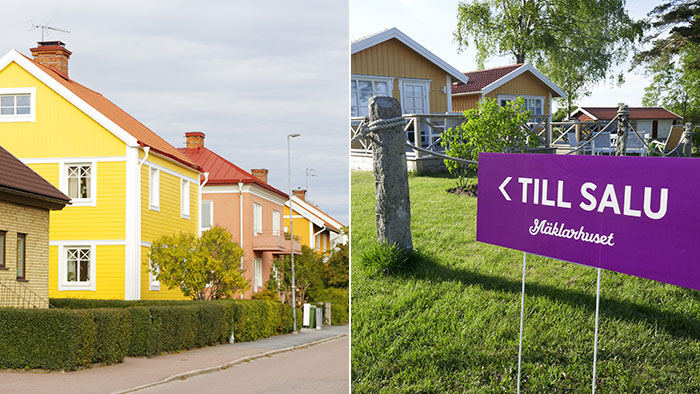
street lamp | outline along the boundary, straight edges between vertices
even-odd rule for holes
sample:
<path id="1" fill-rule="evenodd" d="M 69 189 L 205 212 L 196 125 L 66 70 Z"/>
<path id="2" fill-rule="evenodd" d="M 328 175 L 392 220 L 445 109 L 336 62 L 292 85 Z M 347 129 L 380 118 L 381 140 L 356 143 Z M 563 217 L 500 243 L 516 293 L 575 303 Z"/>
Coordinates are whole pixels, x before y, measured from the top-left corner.
<path id="1" fill-rule="evenodd" d="M 290 234 L 290 241 L 291 263 L 292 277 L 293 319 L 293 331 L 297 332 L 296 315 L 296 301 L 295 292 L 296 294 L 295 281 L 294 256 L 293 220 L 293 208 L 291 178 L 291 155 L 290 142 L 291 138 L 295 138 L 300 136 L 299 132 L 287 135 L 288 149 L 288 177 L 289 199 Z"/>

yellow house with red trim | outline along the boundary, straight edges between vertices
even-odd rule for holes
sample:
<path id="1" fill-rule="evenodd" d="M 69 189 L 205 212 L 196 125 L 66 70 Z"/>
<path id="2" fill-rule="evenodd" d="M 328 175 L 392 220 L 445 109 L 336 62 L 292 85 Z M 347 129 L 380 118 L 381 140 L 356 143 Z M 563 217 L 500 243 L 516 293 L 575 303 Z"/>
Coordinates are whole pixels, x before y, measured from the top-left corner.
<path id="1" fill-rule="evenodd" d="M 13 49 L 0 59 L 0 143 L 35 171 L 71 198 L 71 205 L 60 211 L 51 212 L 49 243 L 49 297 L 109 299 L 170 299 L 183 298 L 179 289 L 162 288 L 149 271 L 148 254 L 150 243 L 161 236 L 179 232 L 197 233 L 199 228 L 200 167 L 152 131 L 97 92 L 80 85 L 68 76 L 68 60 L 71 54 L 60 41 L 43 42 L 31 49 L 33 60 Z"/>
<path id="2" fill-rule="evenodd" d="M 325 256 L 329 256 L 334 245 L 332 241 L 341 234 L 341 230 L 342 224 L 305 200 L 306 190 L 294 190 L 292 200 L 292 211 L 295 213 L 290 217 L 293 222 L 293 230 L 295 238 L 298 237 L 302 245 L 306 245 L 317 252 Z M 285 232 L 290 232 L 290 227 L 289 201 L 285 202 L 284 220 Z"/>

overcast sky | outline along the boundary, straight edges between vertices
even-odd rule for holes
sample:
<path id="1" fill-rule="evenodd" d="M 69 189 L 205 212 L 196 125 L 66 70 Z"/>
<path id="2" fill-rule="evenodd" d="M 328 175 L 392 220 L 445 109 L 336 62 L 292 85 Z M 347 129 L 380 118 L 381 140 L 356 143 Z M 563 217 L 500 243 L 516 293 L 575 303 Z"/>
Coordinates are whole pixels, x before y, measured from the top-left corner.
<path id="1" fill-rule="evenodd" d="M 41 31 L 31 28 L 31 22 L 69 30 L 70 34 L 53 32 L 45 39 L 63 41 L 72 53 L 68 73 L 73 80 L 101 93 L 176 147 L 184 147 L 186 131 L 203 131 L 206 135 L 205 145 L 244 169 L 269 168 L 269 183 L 286 192 L 288 188 L 287 165 L 287 134 L 299 132 L 302 136 L 292 140 L 292 187 L 306 187 L 306 168 L 313 168 L 314 177 L 308 179 L 308 199 L 344 224 L 348 224 L 348 103 L 349 57 L 347 0 L 247 1 L 116 1 L 104 2 L 71 0 L 53 1 L 34 1 L 3 2 L 0 18 L 0 57 L 13 48 L 25 54 L 41 39 Z"/>
<path id="2" fill-rule="evenodd" d="M 472 46 L 465 51 L 457 54 L 457 46 L 452 37 L 457 25 L 457 8 L 459 0 L 384 0 L 380 2 L 373 0 L 351 0 L 350 36 L 352 40 L 391 27 L 397 28 L 460 71 L 470 71 L 478 69 L 475 57 L 476 52 Z M 591 106 L 616 106 L 620 101 L 632 106 L 641 106 L 644 88 L 649 85 L 649 79 L 640 72 L 625 72 L 625 83 L 621 86 L 611 82 L 602 82 L 593 88 L 591 95 L 580 100 L 577 104 Z M 643 0 L 627 1 L 627 9 L 633 20 L 642 18 L 662 1 Z M 516 63 L 512 57 L 493 57 L 485 63 L 486 68 Z M 623 71 L 629 70 L 629 63 L 617 68 Z"/>

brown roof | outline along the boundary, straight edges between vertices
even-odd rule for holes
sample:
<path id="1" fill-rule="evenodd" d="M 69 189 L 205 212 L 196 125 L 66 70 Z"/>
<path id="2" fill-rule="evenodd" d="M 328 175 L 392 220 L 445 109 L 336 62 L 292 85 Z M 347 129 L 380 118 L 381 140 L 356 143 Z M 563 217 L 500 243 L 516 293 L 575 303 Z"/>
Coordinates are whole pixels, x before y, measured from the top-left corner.
<path id="1" fill-rule="evenodd" d="M 25 56 L 29 60 L 62 85 L 134 137 L 141 146 L 148 146 L 154 151 L 188 166 L 199 171 L 197 164 L 181 153 L 175 148 L 147 127 L 131 116 L 98 92 L 92 90 L 78 83 L 51 67 L 44 66 L 30 58 Z"/>
<path id="2" fill-rule="evenodd" d="M 199 165 L 204 171 L 209 173 L 207 184 L 236 184 L 240 182 L 245 183 L 252 183 L 257 185 L 288 199 L 288 195 L 256 177 L 220 156 L 207 148 L 202 146 L 194 149 L 181 148 L 177 148 L 178 151 L 184 154 Z"/>
<path id="3" fill-rule="evenodd" d="M 3 168 L 0 172 L 0 189 L 4 189 L 11 192 L 19 192 L 22 194 L 29 194 L 44 199 L 52 200 L 55 202 L 62 202 L 65 206 L 71 199 L 64 194 L 22 162 L 6 150 L 0 146 L 0 168 Z"/>
<path id="4" fill-rule="evenodd" d="M 479 92 L 485 87 L 521 67 L 524 64 L 516 64 L 505 66 L 468 72 L 463 73 L 469 78 L 467 84 L 460 82 L 452 85 L 452 94 L 475 92 Z"/>
<path id="5" fill-rule="evenodd" d="M 630 107 L 630 119 L 634 120 L 655 119 L 681 119 L 681 117 L 670 111 L 662 107 Z M 582 109 L 589 113 L 599 120 L 609 120 L 614 118 L 617 115 L 618 107 L 580 107 L 574 112 L 574 116 Z"/>

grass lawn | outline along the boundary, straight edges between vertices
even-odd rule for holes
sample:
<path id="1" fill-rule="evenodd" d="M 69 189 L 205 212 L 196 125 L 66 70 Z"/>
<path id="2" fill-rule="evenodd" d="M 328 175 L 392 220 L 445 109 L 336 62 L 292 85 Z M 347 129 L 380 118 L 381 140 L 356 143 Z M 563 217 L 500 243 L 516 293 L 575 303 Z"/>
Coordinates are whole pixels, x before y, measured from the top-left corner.
<path id="1" fill-rule="evenodd" d="M 352 385 L 354 393 L 516 392 L 522 257 L 523 253 L 476 242 L 476 198 L 449 194 L 445 190 L 455 185 L 451 178 L 410 176 L 413 242 L 421 257 L 405 271 L 393 274 L 373 274 L 356 264 L 362 251 L 376 240 L 374 185 L 372 173 L 352 173 Z M 601 306 L 598 349 L 597 390 L 602 393 L 700 393 L 700 292 L 606 271 L 602 271 Z M 596 269 L 528 255 L 525 307 L 522 383 L 523 392 L 540 393 L 562 392 L 585 393 L 591 391 L 595 305 Z"/>

